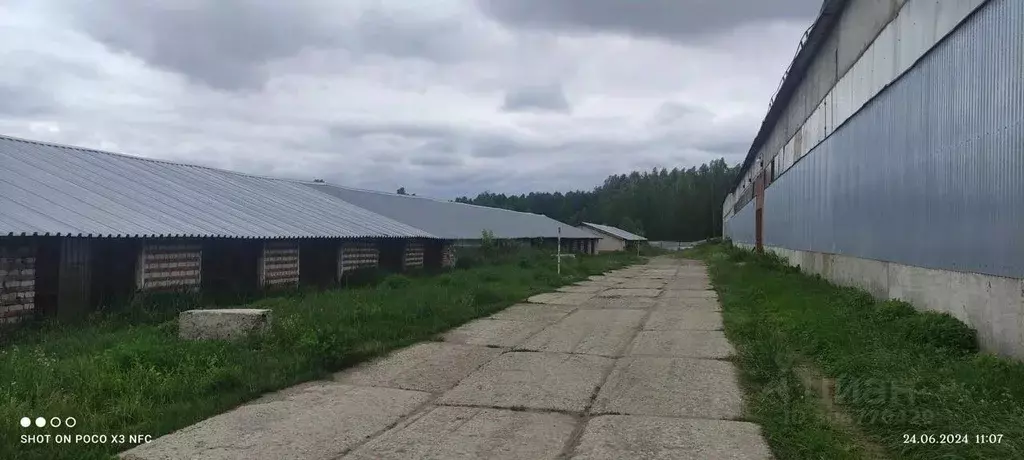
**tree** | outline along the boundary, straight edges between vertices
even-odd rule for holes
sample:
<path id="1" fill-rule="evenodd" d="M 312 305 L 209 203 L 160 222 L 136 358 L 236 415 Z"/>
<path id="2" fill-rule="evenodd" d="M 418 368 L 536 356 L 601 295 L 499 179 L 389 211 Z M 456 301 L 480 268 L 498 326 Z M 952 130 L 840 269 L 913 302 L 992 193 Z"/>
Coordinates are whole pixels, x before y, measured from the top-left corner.
<path id="1" fill-rule="evenodd" d="M 723 158 L 696 167 L 667 169 L 662 168 L 609 176 L 602 184 L 590 191 L 577 191 L 549 193 L 532 192 L 528 194 L 506 196 L 502 194 L 485 191 L 474 198 L 464 197 L 455 198 L 458 202 L 538 213 L 576 226 L 583 221 L 614 225 L 654 240 L 691 241 L 721 235 L 721 205 L 732 186 L 739 167 L 729 167 Z"/>
<path id="2" fill-rule="evenodd" d="M 406 195 L 407 193 L 405 188 L 403 187 L 401 187 L 395 192 L 399 195 Z"/>

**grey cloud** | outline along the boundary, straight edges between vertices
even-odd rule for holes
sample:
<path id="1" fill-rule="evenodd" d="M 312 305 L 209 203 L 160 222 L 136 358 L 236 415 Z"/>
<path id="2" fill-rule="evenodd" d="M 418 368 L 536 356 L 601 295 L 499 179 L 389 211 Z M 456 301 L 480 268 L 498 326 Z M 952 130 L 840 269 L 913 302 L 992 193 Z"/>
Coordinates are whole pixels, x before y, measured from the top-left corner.
<path id="1" fill-rule="evenodd" d="M 458 143 L 457 139 L 452 138 L 429 141 L 413 151 L 409 153 L 410 158 L 409 163 L 416 166 L 431 167 L 448 167 L 462 165 L 464 162 L 460 155 Z"/>
<path id="2" fill-rule="evenodd" d="M 695 147 L 701 150 L 717 154 L 732 156 L 744 156 L 749 149 L 752 141 L 752 136 L 744 135 L 737 133 L 736 137 L 731 139 L 724 139 L 703 143 L 698 143 Z"/>
<path id="3" fill-rule="evenodd" d="M 76 25 L 109 48 L 130 53 L 157 67 L 179 73 L 210 87 L 223 90 L 259 89 L 268 77 L 265 65 L 275 60 L 291 57 L 307 49 L 326 49 L 349 51 L 355 54 L 382 54 L 402 58 L 420 58 L 448 63 L 473 52 L 478 44 L 471 36 L 471 32 L 454 18 L 427 19 L 406 15 L 402 17 L 375 6 L 356 13 L 346 7 L 316 0 L 274 1 L 223 0 L 213 1 L 191 0 L 135 1 L 101 0 L 94 2 L 73 2 L 67 6 Z"/>
<path id="4" fill-rule="evenodd" d="M 53 96 L 34 86 L 10 85 L 0 82 L 0 115 L 17 116 L 34 116 L 49 113 L 57 108 L 57 104 Z"/>
<path id="5" fill-rule="evenodd" d="M 680 40 L 752 22 L 777 19 L 813 20 L 820 8 L 821 0 L 780 0 L 776 1 L 726 0 L 598 0 L 576 1 L 526 0 L 477 0 L 480 9 L 495 20 L 514 27 L 587 31 L 612 31 L 640 37 L 655 37 Z"/>
<path id="6" fill-rule="evenodd" d="M 453 156 L 435 155 L 423 155 L 425 156 L 416 155 L 409 160 L 410 164 L 427 167 L 446 167 L 462 165 L 464 162 L 460 157 L 452 155 Z"/>
<path id="7" fill-rule="evenodd" d="M 545 145 L 534 142 L 527 142 L 512 135 L 477 131 L 467 127 L 451 127 L 425 124 L 403 123 L 370 123 L 350 122 L 352 123 L 336 124 L 329 129 L 331 138 L 336 140 L 363 138 L 385 134 L 409 141 L 423 142 L 420 146 L 409 150 L 433 152 L 464 153 L 474 158 L 497 159 L 510 157 L 519 154 L 546 149 Z"/>
<path id="8" fill-rule="evenodd" d="M 478 139 L 471 144 L 469 148 L 469 152 L 472 157 L 487 159 L 497 159 L 510 157 L 527 149 L 529 147 L 523 143 L 507 138 L 486 138 L 484 139 Z"/>
<path id="9" fill-rule="evenodd" d="M 710 118 L 715 115 L 711 112 L 703 108 L 676 102 L 665 102 L 654 113 L 651 118 L 651 122 L 657 125 L 670 125 L 681 122 L 694 118 Z"/>
<path id="10" fill-rule="evenodd" d="M 210 2 L 194 0 L 174 0 L 146 2 L 104 0 L 87 3 L 76 3 L 72 15 L 85 32 L 112 49 L 128 52 L 156 66 L 181 73 L 212 87 L 222 89 L 252 88 L 261 85 L 264 77 L 259 65 L 270 59 L 290 56 L 306 46 L 325 43 L 330 39 L 323 29 L 314 23 L 317 16 L 309 7 L 309 2 L 282 2 L 227 0 Z"/>
<path id="11" fill-rule="evenodd" d="M 446 138 L 452 135 L 455 131 L 450 128 L 435 125 L 410 123 L 392 122 L 381 123 L 352 121 L 345 123 L 335 123 L 329 129 L 331 138 L 359 137 L 384 134 L 407 138 L 432 139 Z"/>
<path id="12" fill-rule="evenodd" d="M 527 86 L 507 91 L 505 97 L 502 110 L 510 112 L 529 111 L 539 111 L 570 112 L 570 107 L 561 85 L 540 85 L 538 86 Z"/>
<path id="13" fill-rule="evenodd" d="M 453 16 L 431 20 L 404 18 L 378 8 L 372 8 L 360 15 L 350 46 L 362 51 L 402 58 L 421 58 L 443 63 L 456 62 L 472 54 L 476 44 L 470 32 L 460 20 Z"/>

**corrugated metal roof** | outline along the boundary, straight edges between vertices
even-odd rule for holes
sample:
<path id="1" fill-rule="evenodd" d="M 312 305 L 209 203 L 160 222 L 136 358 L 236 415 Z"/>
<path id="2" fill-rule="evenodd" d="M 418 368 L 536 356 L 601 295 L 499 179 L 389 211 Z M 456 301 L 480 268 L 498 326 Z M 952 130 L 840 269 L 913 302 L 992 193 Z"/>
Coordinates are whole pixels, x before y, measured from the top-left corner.
<path id="1" fill-rule="evenodd" d="M 483 230 L 493 231 L 495 238 L 556 238 L 560 226 L 562 238 L 598 238 L 592 234 L 542 215 L 474 205 L 437 200 L 430 198 L 371 191 L 318 183 L 305 183 L 310 187 L 353 204 L 424 230 L 445 239 L 480 239 Z"/>
<path id="2" fill-rule="evenodd" d="M 646 238 L 615 227 L 604 225 L 584 222 L 583 225 L 627 241 L 646 241 Z"/>
<path id="3" fill-rule="evenodd" d="M 116 236 L 149 237 L 311 238 L 324 237 L 435 237 L 429 233 L 315 191 L 293 181 L 254 176 L 210 168 L 140 158 L 82 148 L 57 145 L 0 136 L 0 235 Z"/>

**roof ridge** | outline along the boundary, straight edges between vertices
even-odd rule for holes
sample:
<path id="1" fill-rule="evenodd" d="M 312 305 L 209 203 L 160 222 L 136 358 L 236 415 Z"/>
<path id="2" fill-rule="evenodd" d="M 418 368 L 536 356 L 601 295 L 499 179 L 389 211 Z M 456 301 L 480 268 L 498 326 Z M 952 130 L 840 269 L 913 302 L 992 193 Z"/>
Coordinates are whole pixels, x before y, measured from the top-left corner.
<path id="1" fill-rule="evenodd" d="M 145 157 L 81 146 L 29 139 L 12 136 L 4 134 L 0 134 L 0 140 L 6 140 L 57 148 L 82 151 L 97 154 L 109 155 L 134 160 L 177 166 L 196 168 L 227 173 L 241 176 L 272 180 L 280 180 L 287 181 L 291 179 L 267 176 L 196 164 Z"/>
<path id="2" fill-rule="evenodd" d="M 415 198 L 429 200 L 442 203 L 456 204 L 473 207 L 510 212 L 544 217 L 560 222 L 550 217 L 543 214 L 513 210 L 511 209 L 460 202 L 453 200 L 443 200 L 439 198 L 435 198 L 431 197 L 414 195 L 406 195 L 382 191 L 342 185 L 328 183 L 324 182 L 307 181 L 299 180 L 302 182 L 317 185 L 328 185 L 334 187 L 360 192 L 373 193 L 383 195 L 410 198 Z"/>

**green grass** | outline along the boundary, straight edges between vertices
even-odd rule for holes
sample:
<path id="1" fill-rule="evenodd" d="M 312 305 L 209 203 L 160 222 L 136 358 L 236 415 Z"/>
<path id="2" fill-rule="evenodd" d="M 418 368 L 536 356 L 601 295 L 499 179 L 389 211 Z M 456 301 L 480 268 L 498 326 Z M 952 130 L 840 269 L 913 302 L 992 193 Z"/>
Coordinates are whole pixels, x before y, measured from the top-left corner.
<path id="1" fill-rule="evenodd" d="M 179 340 L 171 306 L 151 315 L 101 315 L 81 324 L 52 324 L 20 331 L 0 351 L 0 458 L 55 459 L 105 458 L 131 446 L 127 444 L 85 445 L 20 445 L 21 434 L 137 434 L 158 436 L 232 408 L 263 393 L 324 376 L 393 349 L 429 339 L 446 330 L 540 292 L 638 261 L 626 253 L 564 259 L 561 276 L 556 274 L 551 253 L 525 252 L 496 258 L 498 265 L 484 264 L 431 277 L 391 275 L 372 287 L 291 293 L 288 297 L 266 298 L 251 305 L 273 310 L 272 330 L 266 337 L 239 342 L 192 342 Z M 24 416 L 74 416 L 79 424 L 74 428 L 22 429 L 17 422 Z"/>
<path id="2" fill-rule="evenodd" d="M 763 426 L 764 434 L 778 459 L 829 458 L 897 458 L 920 459 L 953 458 L 1024 458 L 1024 363 L 977 353 L 975 332 L 947 314 L 917 312 L 908 304 L 895 301 L 876 301 L 863 291 L 833 285 L 817 277 L 807 276 L 772 256 L 760 256 L 724 245 L 702 245 L 683 254 L 708 260 L 713 283 L 721 298 L 727 337 L 737 346 L 739 366 L 750 418 Z M 904 435 L 933 435 L 938 442 L 944 434 L 966 435 L 971 444 L 904 443 Z M 976 444 L 977 434 L 1003 434 L 1001 444 Z"/>

